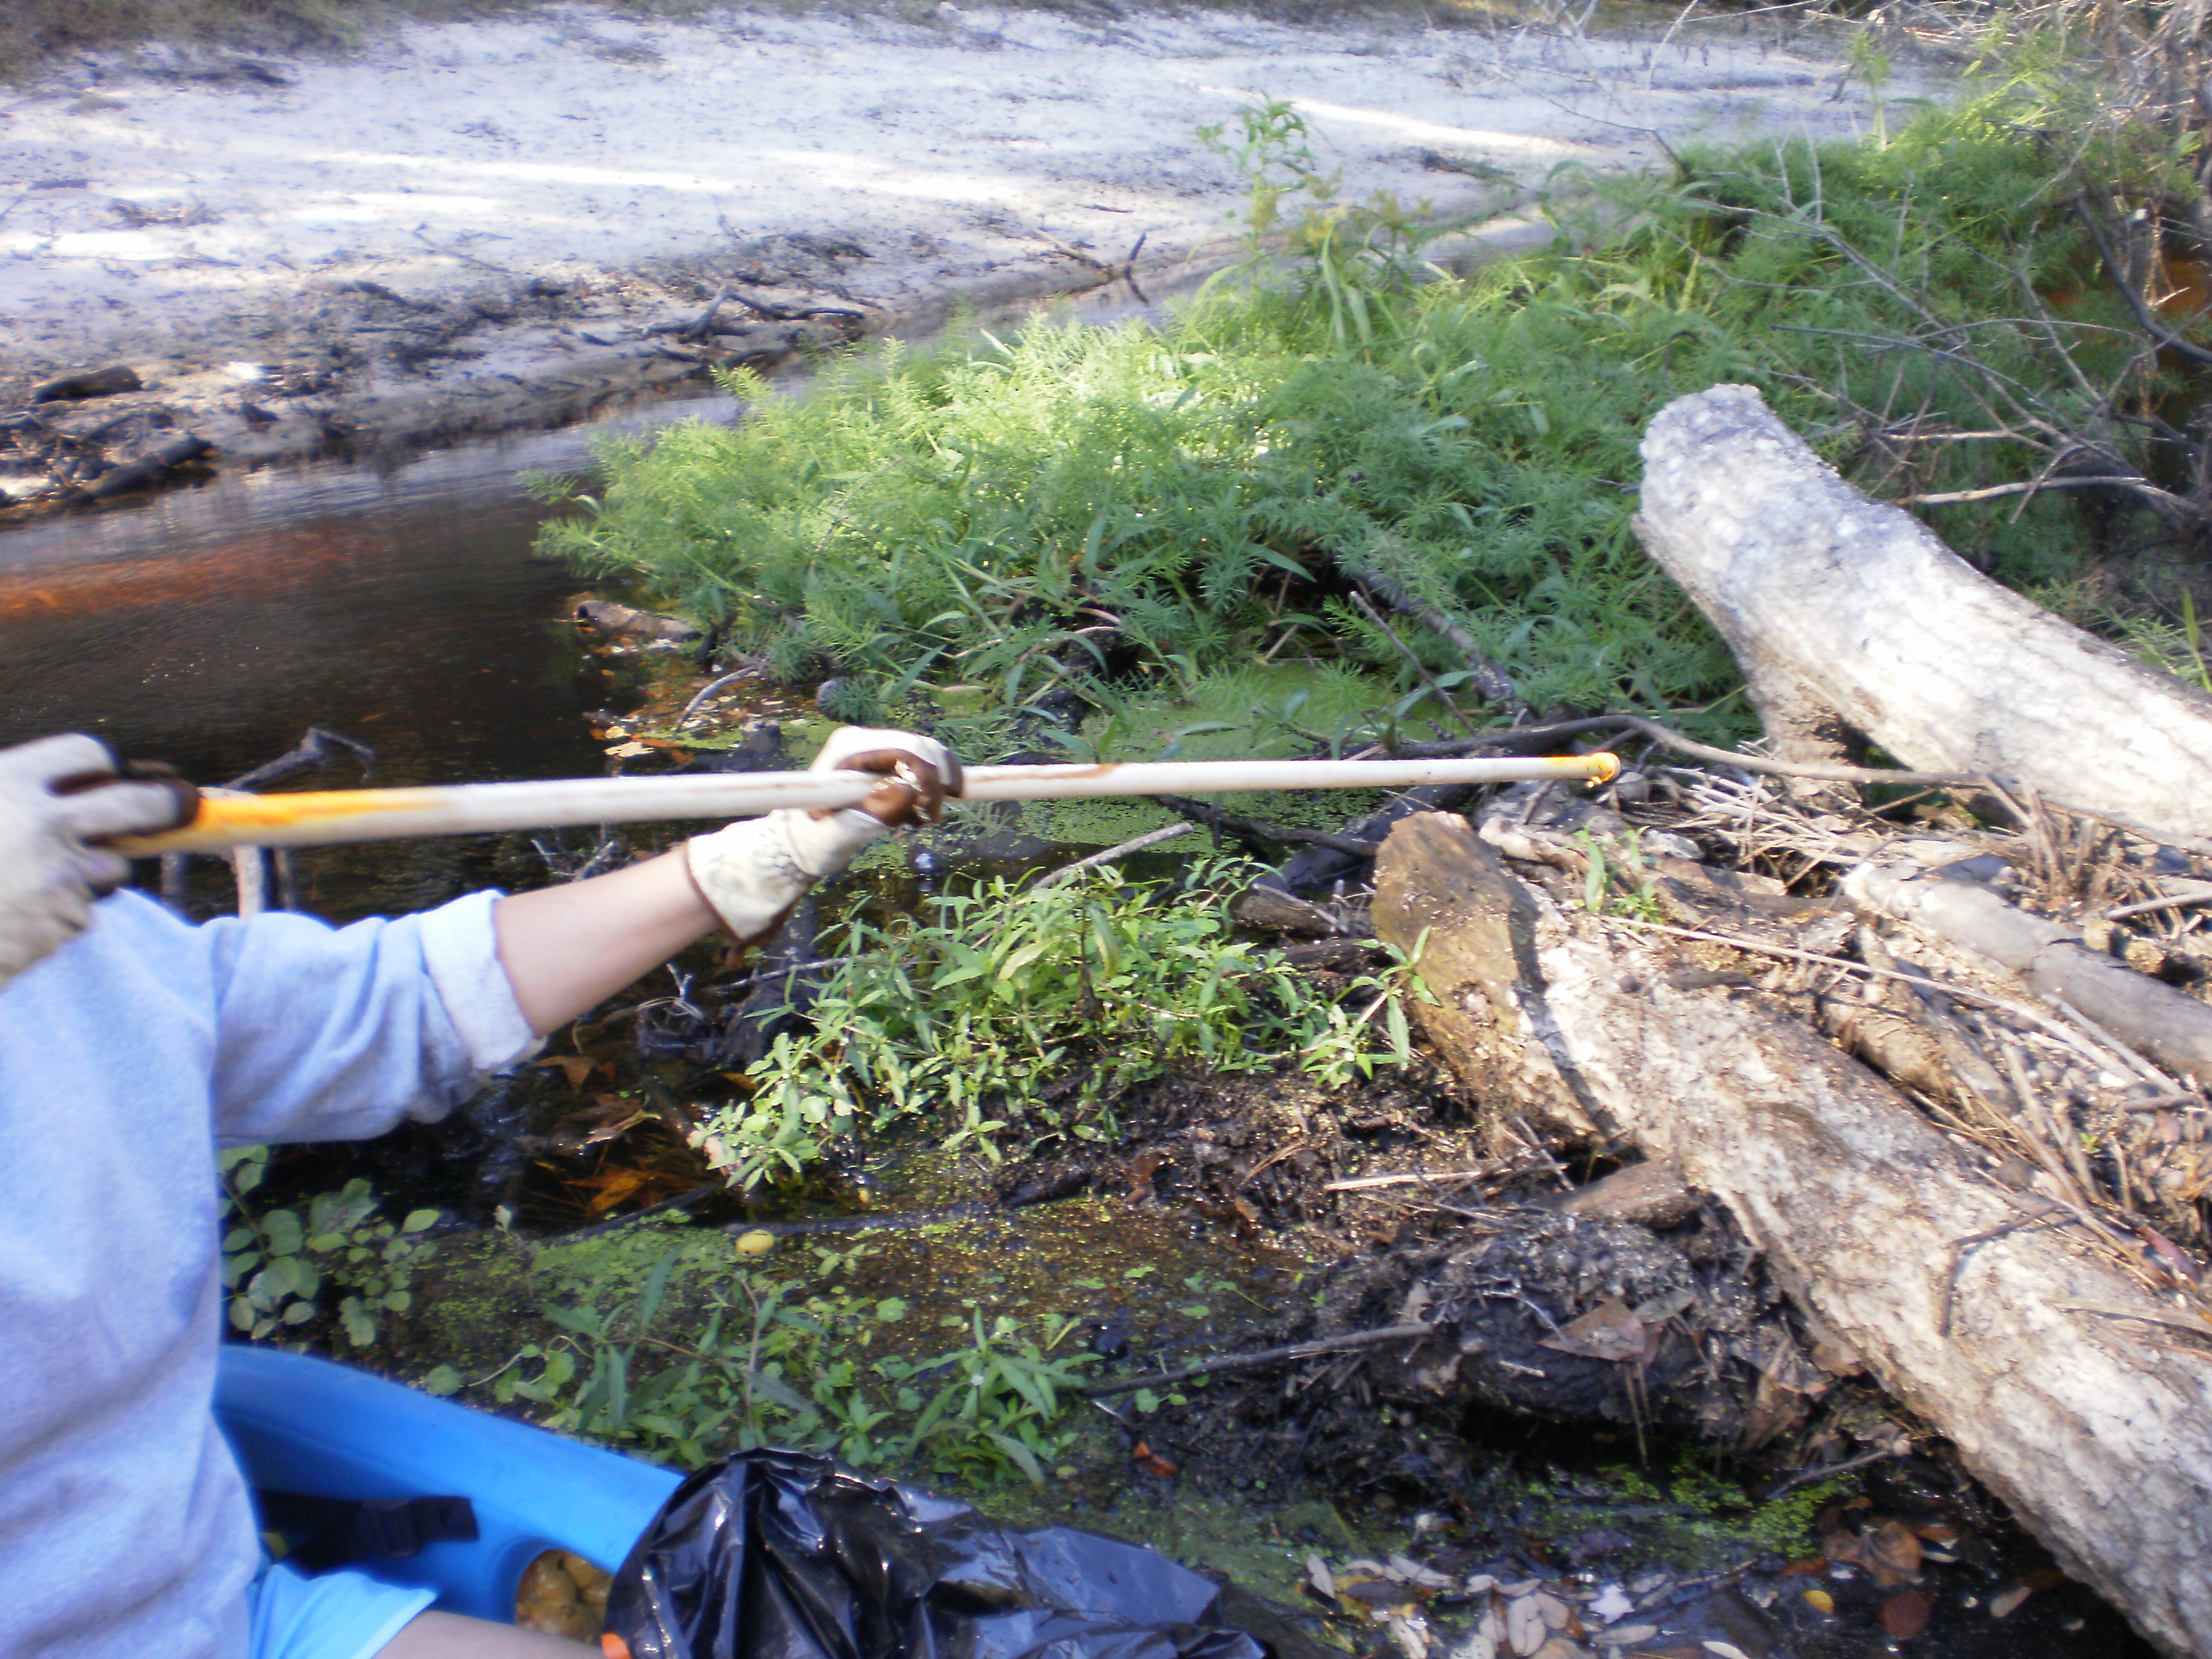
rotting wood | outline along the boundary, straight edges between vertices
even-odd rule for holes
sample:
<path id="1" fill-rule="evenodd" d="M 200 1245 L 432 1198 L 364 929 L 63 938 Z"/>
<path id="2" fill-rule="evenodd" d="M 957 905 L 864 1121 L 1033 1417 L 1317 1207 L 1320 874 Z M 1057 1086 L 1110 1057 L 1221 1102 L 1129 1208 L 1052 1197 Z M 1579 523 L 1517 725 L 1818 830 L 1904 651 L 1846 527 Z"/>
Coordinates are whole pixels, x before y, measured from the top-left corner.
<path id="1" fill-rule="evenodd" d="M 34 386 L 27 400 L 30 404 L 82 400 L 142 390 L 143 384 L 134 368 L 124 364 L 69 374 Z"/>
<path id="2" fill-rule="evenodd" d="M 1624 1168 L 1559 1198 L 1556 1207 L 1563 1213 L 1580 1218 L 1623 1221 L 1656 1229 L 1676 1225 L 1695 1212 L 1699 1200 L 1673 1164 L 1662 1159 L 1651 1159 Z"/>
<path id="3" fill-rule="evenodd" d="M 2151 1339 L 2187 1310 L 2153 1297 L 2088 1231 L 2074 1224 L 2021 1226 L 2051 1207 L 2002 1187 L 1876 1075 L 1793 1019 L 1724 988 L 1677 988 L 1664 936 L 1565 909 L 1512 873 L 1462 820 L 1430 814 L 1399 826 L 1379 859 L 1376 921 L 1384 939 L 1428 937 L 1422 972 L 1439 1001 L 1423 1019 L 1455 1066 L 1471 1055 L 1498 1083 L 1547 1076 L 1605 1132 L 1632 1142 L 1726 1206 L 1800 1305 L 1869 1363 L 1884 1385 L 1942 1435 L 2076 1576 L 2094 1585 L 2170 1654 L 2212 1652 L 2212 1352 Z"/>
<path id="4" fill-rule="evenodd" d="M 1871 500 L 1818 458 L 1747 386 L 1722 386 L 1672 402 L 1651 420 L 1642 446 L 1646 469 L 1636 529 L 1648 550 L 1704 611 L 1735 654 L 1776 753 L 1790 761 L 1834 761 L 1855 732 L 1915 769 L 1989 775 L 2057 802 L 2197 836 L 2212 832 L 2212 779 L 2201 763 L 2212 750 L 2212 699 L 2084 633 L 1973 570 L 1906 511 Z"/>
<path id="5" fill-rule="evenodd" d="M 1504 1097 L 1574 1140 L 1601 1139 L 1599 1127 L 1551 1057 L 1539 1007 L 1522 1008 L 1522 986 L 1528 980 L 1536 912 L 1530 890 L 1507 874 L 1498 857 L 1456 816 L 1425 812 L 1404 819 L 1392 830 L 1378 860 L 1373 917 L 1378 937 L 1418 960 L 1421 975 L 1437 1000 L 1411 1000 L 1413 1018 L 1458 1077 L 1478 1098 Z M 1480 850 L 1474 857 L 1464 855 L 1467 843 Z"/>

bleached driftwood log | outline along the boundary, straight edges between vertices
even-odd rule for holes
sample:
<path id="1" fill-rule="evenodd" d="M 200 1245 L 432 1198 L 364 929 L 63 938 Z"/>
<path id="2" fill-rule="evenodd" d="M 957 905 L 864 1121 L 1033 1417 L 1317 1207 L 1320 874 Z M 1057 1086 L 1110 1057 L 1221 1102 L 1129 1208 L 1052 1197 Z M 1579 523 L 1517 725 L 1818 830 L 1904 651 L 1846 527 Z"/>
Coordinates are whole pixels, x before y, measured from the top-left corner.
<path id="1" fill-rule="evenodd" d="M 2212 700 L 2075 629 L 1976 572 L 1905 511 L 1875 501 L 1844 481 L 1769 410 L 1754 389 L 1725 385 L 1675 400 L 1651 419 L 1642 447 L 1645 469 L 1637 531 L 1647 549 L 1708 616 L 1735 654 L 1778 754 L 1790 760 L 1833 760 L 1846 730 L 1863 734 L 1909 769 L 1992 775 L 2057 802 L 2187 835 L 2212 836 Z"/>
<path id="2" fill-rule="evenodd" d="M 1995 1182 L 1881 1079 L 1803 1025 L 1684 968 L 1677 946 L 1558 905 L 1512 872 L 1461 818 L 1429 813 L 1399 824 L 1379 856 L 1375 921 L 1382 938 L 1409 950 L 1426 933 L 1423 974 L 1439 1000 L 1418 1013 L 1455 1063 L 1477 1066 L 1472 1085 L 1493 1098 L 1500 1085 L 1532 1108 L 1548 1094 L 1555 1123 L 1585 1116 L 1724 1201 L 1798 1303 L 1864 1356 L 1887 1388 L 1943 1435 L 2073 1573 L 2098 1588 L 2166 1652 L 2212 1656 L 2212 1360 L 2176 1336 L 2189 1315 L 2161 1303 L 2087 1245 L 2061 1210 Z"/>

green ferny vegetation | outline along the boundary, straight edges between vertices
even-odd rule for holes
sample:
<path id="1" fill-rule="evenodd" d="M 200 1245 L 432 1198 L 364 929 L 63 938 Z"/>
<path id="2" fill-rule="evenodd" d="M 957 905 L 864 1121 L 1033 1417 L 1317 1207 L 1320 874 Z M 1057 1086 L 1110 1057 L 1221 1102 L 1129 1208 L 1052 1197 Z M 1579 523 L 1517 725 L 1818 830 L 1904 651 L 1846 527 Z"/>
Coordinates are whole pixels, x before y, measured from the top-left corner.
<path id="1" fill-rule="evenodd" d="M 741 373 L 726 380 L 752 413 L 735 429 L 698 425 L 605 448 L 605 489 L 545 533 L 544 546 L 730 631 L 789 675 L 834 671 L 896 693 L 931 678 L 989 685 L 1007 708 L 1065 683 L 1102 704 L 1170 701 L 1279 644 L 1290 601 L 1304 652 L 1410 688 L 1408 672 L 1372 626 L 1332 596 L 1348 566 L 1379 574 L 1462 623 L 1533 704 L 1700 706 L 1735 688 L 1734 665 L 1689 603 L 1644 556 L 1631 530 L 1641 423 L 1671 398 L 1722 381 L 1751 381 L 1815 444 L 1877 489 L 1960 490 L 2036 475 L 2068 434 L 2138 456 L 2140 432 L 2113 411 L 2160 392 L 2161 371 L 2113 302 L 2057 300 L 2094 257 L 2068 205 L 2082 187 L 2155 194 L 2185 158 L 2142 128 L 2105 125 L 2060 143 L 2052 94 L 2013 85 L 1955 112 L 1925 113 L 1877 149 L 1784 143 L 1749 153 L 1689 157 L 1676 180 L 1588 185 L 1553 253 L 1455 278 L 1419 270 L 1418 236 L 1389 204 L 1350 211 L 1325 199 L 1294 121 L 1249 112 L 1243 156 L 1258 216 L 1310 198 L 1285 285 L 1224 282 L 1163 325 L 1048 325 L 924 355 L 890 342 L 829 361 L 803 400 Z M 1945 506 L 1938 530 L 2008 581 L 2050 585 L 2079 568 L 2083 533 L 2076 509 L 2057 495 Z M 1897 448 L 1869 434 L 1912 417 L 1926 428 L 2001 435 Z M 1466 667 L 1446 643 L 1409 624 L 1403 631 L 1433 668 Z"/>

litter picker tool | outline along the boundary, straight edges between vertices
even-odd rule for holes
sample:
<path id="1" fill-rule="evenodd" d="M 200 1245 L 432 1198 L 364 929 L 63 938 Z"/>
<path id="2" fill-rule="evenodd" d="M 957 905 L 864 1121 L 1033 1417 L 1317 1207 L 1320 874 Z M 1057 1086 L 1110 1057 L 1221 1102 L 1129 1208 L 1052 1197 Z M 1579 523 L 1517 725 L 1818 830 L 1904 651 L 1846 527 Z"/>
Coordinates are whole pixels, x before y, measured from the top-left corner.
<path id="1" fill-rule="evenodd" d="M 785 808 L 835 809 L 856 805 L 884 781 L 873 774 L 836 771 L 679 775 L 203 798 L 195 820 L 174 832 L 117 841 L 118 849 L 135 857 L 169 852 L 215 852 L 243 846 L 289 847 L 660 820 L 738 818 Z M 978 801 L 1332 788 L 1386 788 L 1548 779 L 1605 782 L 1619 771 L 1615 756 L 1599 753 L 1576 757 L 1375 760 L 1239 761 L 981 766 L 966 769 L 960 799 Z"/>

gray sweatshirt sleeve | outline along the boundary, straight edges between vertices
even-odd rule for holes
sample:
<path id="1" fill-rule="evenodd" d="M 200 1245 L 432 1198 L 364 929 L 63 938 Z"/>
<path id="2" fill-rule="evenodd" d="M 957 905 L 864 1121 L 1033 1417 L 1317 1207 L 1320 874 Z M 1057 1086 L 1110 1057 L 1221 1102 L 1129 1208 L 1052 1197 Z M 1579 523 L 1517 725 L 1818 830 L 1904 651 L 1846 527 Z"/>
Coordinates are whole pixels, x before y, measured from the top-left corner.
<path id="1" fill-rule="evenodd" d="M 204 930 L 212 991 L 215 1127 L 224 1145 L 368 1138 L 385 1132 L 405 1116 L 434 1121 L 467 1097 L 484 1074 L 524 1059 L 538 1047 L 497 957 L 491 910 L 498 894 L 481 891 L 434 910 L 389 921 L 372 920 L 335 929 L 309 918 L 283 913 L 209 923 Z"/>

